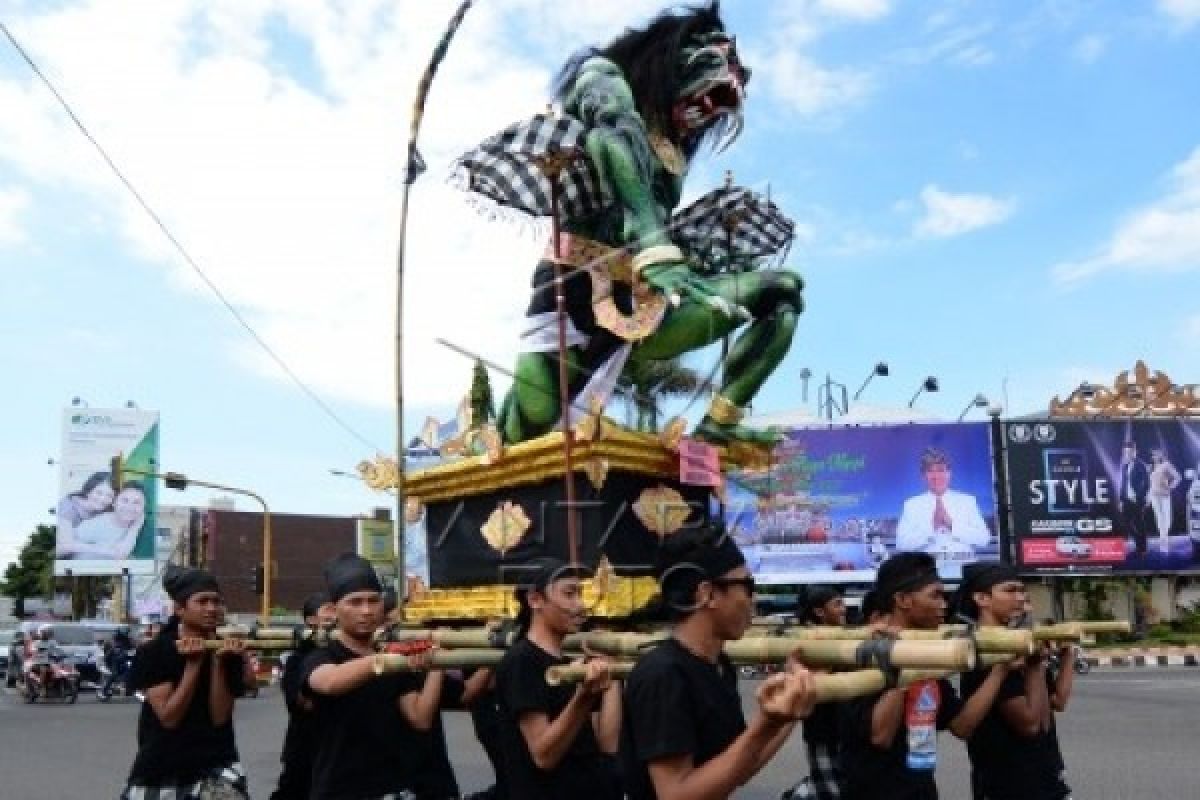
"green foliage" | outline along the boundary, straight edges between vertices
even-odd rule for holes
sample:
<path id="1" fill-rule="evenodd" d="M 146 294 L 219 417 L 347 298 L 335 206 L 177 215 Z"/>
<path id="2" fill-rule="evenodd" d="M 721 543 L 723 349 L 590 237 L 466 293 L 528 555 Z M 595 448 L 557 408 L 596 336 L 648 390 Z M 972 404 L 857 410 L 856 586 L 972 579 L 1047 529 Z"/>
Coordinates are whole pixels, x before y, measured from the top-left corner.
<path id="1" fill-rule="evenodd" d="M 21 550 L 17 560 L 9 564 L 5 571 L 3 580 L 0 584 L 0 593 L 15 598 L 15 613 L 19 616 L 24 615 L 24 602 L 26 598 L 50 595 L 54 586 L 53 565 L 55 550 L 56 528 L 51 525 L 38 525 Z"/>
<path id="2" fill-rule="evenodd" d="M 478 429 L 487 423 L 495 420 L 496 414 L 492 390 L 489 375 L 485 366 L 481 360 L 476 360 L 473 371 L 472 384 L 470 390 L 471 419 L 470 424 L 470 429 Z"/>
<path id="3" fill-rule="evenodd" d="M 694 392 L 700 386 L 700 377 L 696 371 L 683 365 L 680 359 L 664 360 L 645 360 L 631 357 L 626 363 L 619 379 L 619 385 L 626 390 L 626 400 L 637 413 L 636 430 L 647 433 L 657 433 L 659 428 L 660 403 L 668 397 L 684 395 Z"/>

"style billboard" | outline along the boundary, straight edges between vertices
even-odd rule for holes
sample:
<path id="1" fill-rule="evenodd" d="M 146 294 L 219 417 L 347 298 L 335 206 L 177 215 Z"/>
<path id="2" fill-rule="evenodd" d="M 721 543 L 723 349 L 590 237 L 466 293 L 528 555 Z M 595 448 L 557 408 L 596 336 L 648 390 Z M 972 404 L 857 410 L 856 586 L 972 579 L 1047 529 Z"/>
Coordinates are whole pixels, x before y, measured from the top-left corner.
<path id="1" fill-rule="evenodd" d="M 985 423 L 958 424 L 909 424 L 890 426 L 841 426 L 791 430 L 777 450 L 770 467 L 731 474 L 727 487 L 726 524 L 744 551 L 757 580 L 769 584 L 872 581 L 877 566 L 895 551 L 924 551 L 936 556 L 943 578 L 958 579 L 963 563 L 999 557 L 989 425 Z"/>
<path id="2" fill-rule="evenodd" d="M 1012 502 L 1012 520 L 1017 564 L 1025 570 L 1043 572 L 1184 571 L 1200 569 L 1200 420 L 1055 420 L 1005 423 L 1006 459 Z"/>
<path id="3" fill-rule="evenodd" d="M 152 574 L 155 570 L 155 545 L 157 486 L 154 480 L 142 480 L 126 475 L 119 493 L 110 471 L 112 458 L 120 453 L 129 469 L 154 472 L 159 462 L 159 413 L 135 409 L 71 409 L 64 411 L 59 500 L 56 505 L 57 526 L 55 575 L 91 575 Z"/>

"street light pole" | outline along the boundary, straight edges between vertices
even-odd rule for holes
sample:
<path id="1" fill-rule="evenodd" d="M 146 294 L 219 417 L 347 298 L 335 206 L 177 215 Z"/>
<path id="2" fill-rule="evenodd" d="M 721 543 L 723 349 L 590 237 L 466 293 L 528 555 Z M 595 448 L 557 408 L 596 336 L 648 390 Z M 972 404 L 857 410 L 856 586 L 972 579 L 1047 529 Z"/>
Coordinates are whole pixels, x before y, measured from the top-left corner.
<path id="1" fill-rule="evenodd" d="M 262 506 L 263 516 L 263 591 L 261 607 L 261 623 L 265 626 L 270 623 L 271 592 L 271 577 L 272 539 L 271 512 L 265 499 L 251 490 L 190 478 L 183 474 L 175 472 L 159 473 L 122 467 L 119 472 L 157 479 L 161 479 L 168 488 L 183 490 L 192 485 L 223 491 L 251 498 Z"/>

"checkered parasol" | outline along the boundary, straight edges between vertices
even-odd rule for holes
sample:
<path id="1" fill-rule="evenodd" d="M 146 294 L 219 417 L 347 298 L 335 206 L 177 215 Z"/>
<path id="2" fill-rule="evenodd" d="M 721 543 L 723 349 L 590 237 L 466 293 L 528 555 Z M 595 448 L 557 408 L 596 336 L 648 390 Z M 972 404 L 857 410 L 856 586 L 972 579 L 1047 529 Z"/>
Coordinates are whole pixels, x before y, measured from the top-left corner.
<path id="1" fill-rule="evenodd" d="M 547 169 L 547 160 L 562 156 L 565 165 L 557 177 L 558 210 L 563 219 L 587 216 L 605 207 L 609 202 L 605 190 L 583 148 L 587 130 L 580 121 L 564 114 L 550 112 L 536 115 L 502 130 L 459 158 L 453 165 L 453 180 L 463 188 L 503 208 L 515 210 L 534 217 L 547 217 L 551 214 L 552 169 Z"/>
<path id="2" fill-rule="evenodd" d="M 726 186 L 711 191 L 674 215 L 671 221 L 671 237 L 694 261 L 705 262 L 717 255 L 739 264 L 777 256 L 782 260 L 787 254 L 795 235 L 795 225 L 773 202 L 753 190 L 734 186 Z M 727 224 L 732 225 L 732 233 L 728 233 Z"/>

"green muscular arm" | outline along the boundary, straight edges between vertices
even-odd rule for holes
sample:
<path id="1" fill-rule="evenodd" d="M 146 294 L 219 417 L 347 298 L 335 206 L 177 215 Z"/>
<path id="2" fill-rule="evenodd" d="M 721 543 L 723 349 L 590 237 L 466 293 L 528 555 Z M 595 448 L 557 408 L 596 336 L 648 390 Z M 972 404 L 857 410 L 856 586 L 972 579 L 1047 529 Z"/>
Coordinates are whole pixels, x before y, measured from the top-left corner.
<path id="1" fill-rule="evenodd" d="M 590 129 L 586 142 L 587 152 L 603 183 L 609 187 L 622 211 L 622 245 L 631 246 L 639 252 L 651 247 L 673 246 L 666 225 L 671 210 L 660 203 L 653 193 L 652 185 L 655 157 L 650 147 L 648 130 L 636 107 L 632 93 L 619 68 L 607 59 L 595 57 L 586 61 L 565 100 L 566 111 L 575 115 Z M 642 269 L 641 274 L 647 283 L 676 302 L 684 295 L 731 316 L 738 311 L 729 304 L 682 259 L 654 263 Z"/>
<path id="2" fill-rule="evenodd" d="M 651 188 L 653 164 L 647 129 L 636 107 L 633 95 L 620 69 L 608 59 L 595 56 L 584 63 L 565 102 L 568 111 L 577 115 L 589 129 L 586 141 L 587 153 L 599 173 L 602 183 L 611 188 L 615 200 L 622 210 L 622 245 L 635 244 L 640 248 L 671 243 L 664 226 L 668 211 L 656 201 Z"/>

